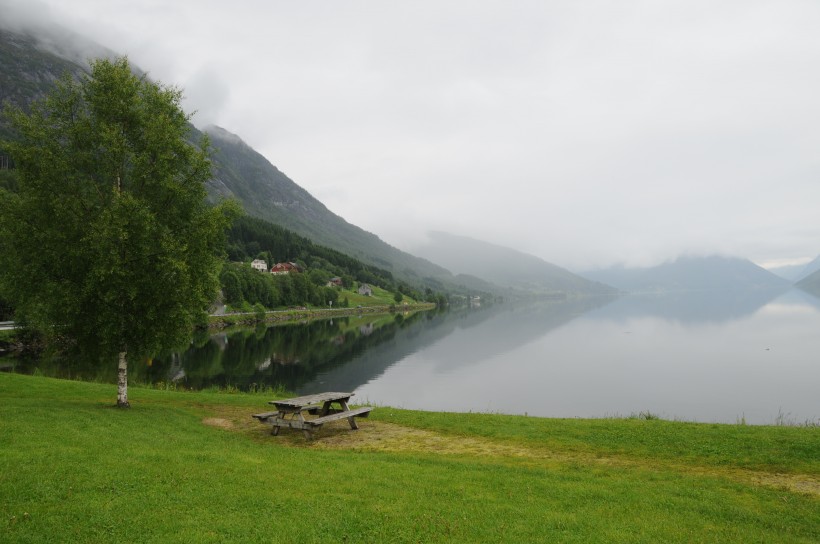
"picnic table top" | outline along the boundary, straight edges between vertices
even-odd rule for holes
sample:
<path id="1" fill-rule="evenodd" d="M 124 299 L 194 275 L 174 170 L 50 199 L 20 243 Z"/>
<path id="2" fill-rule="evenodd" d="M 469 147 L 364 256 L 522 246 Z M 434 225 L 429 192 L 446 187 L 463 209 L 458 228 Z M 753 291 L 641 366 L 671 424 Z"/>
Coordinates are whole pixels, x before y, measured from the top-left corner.
<path id="1" fill-rule="evenodd" d="M 326 402 L 345 400 L 354 395 L 354 393 L 340 392 L 327 392 L 316 394 L 303 396 L 294 398 L 270 401 L 269 404 L 273 404 L 277 406 L 285 406 L 295 408 Z"/>

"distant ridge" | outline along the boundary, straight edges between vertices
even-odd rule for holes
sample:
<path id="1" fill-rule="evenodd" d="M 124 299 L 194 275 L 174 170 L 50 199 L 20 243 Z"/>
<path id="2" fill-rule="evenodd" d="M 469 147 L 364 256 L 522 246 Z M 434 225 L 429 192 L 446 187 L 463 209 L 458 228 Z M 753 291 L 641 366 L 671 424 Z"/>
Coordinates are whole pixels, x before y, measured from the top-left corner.
<path id="1" fill-rule="evenodd" d="M 770 271 L 781 277 L 793 282 L 798 282 L 811 275 L 820 269 L 820 255 L 807 264 L 797 265 L 791 265 L 770 269 Z"/>
<path id="2" fill-rule="evenodd" d="M 610 294 L 615 292 L 614 288 L 581 277 L 565 269 L 528 254 L 509 248 L 463 236 L 459 236 L 438 231 L 428 233 L 428 243 L 412 249 L 413 252 L 429 260 L 440 263 L 455 273 L 468 273 L 491 283 L 519 293 L 551 294 L 558 292 L 573 294 Z"/>
<path id="3" fill-rule="evenodd" d="M 776 289 L 786 289 L 791 283 L 760 267 L 749 260 L 722 256 L 694 257 L 685 256 L 671 262 L 648 268 L 634 268 L 614 267 L 606 269 L 583 272 L 584 277 L 600 281 L 629 292 L 668 292 L 692 290 Z"/>
<path id="4" fill-rule="evenodd" d="M 820 297 L 820 270 L 817 270 L 797 283 L 796 286 L 803 290 L 816 296 Z"/>

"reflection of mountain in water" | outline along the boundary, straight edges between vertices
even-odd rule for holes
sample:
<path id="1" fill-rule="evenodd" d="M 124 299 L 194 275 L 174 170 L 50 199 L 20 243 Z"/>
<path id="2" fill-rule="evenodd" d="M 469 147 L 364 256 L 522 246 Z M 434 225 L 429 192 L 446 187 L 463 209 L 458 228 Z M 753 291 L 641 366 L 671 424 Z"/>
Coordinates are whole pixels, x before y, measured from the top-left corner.
<path id="1" fill-rule="evenodd" d="M 783 289 L 775 290 L 738 290 L 722 291 L 712 290 L 680 292 L 661 294 L 639 294 L 624 296 L 613 303 L 590 313 L 589 318 L 624 320 L 628 318 L 652 316 L 685 324 L 718 323 L 736 320 L 753 314 L 759 309 L 784 293 Z"/>
<path id="2" fill-rule="evenodd" d="M 169 382 L 195 389 L 213 386 L 230 386 L 245 390 L 269 386 L 282 386 L 297 393 L 314 392 L 320 390 L 353 390 L 383 373 L 387 368 L 409 355 L 422 349 L 436 349 L 443 369 L 476 363 L 493 354 L 500 353 L 538 337 L 602 303 L 586 300 L 555 302 L 524 307 L 505 304 L 478 308 L 423 312 L 405 315 L 362 316 L 242 330 L 210 336 L 200 335 L 188 351 L 156 359 L 149 367 L 135 369 L 132 374 L 137 381 Z M 441 342 L 450 335 L 458 338 L 457 342 Z"/>
<path id="3" fill-rule="evenodd" d="M 784 294 L 776 299 L 776 302 L 792 305 L 797 305 L 808 306 L 816 310 L 820 311 L 820 294 L 816 295 L 797 288 L 788 291 Z"/>
<path id="4" fill-rule="evenodd" d="M 390 342 L 373 347 L 343 366 L 334 368 L 324 372 L 313 381 L 305 383 L 297 392 L 304 393 L 321 390 L 337 390 L 352 391 L 381 375 L 386 369 L 410 355 L 423 349 L 435 353 L 433 357 L 438 363 L 438 369 L 443 372 L 462 366 L 477 364 L 484 360 L 541 337 L 545 332 L 557 328 L 584 313 L 611 300 L 607 298 L 588 298 L 577 300 L 533 304 L 525 306 L 507 304 L 474 310 L 460 310 L 429 315 L 425 320 L 397 333 Z"/>

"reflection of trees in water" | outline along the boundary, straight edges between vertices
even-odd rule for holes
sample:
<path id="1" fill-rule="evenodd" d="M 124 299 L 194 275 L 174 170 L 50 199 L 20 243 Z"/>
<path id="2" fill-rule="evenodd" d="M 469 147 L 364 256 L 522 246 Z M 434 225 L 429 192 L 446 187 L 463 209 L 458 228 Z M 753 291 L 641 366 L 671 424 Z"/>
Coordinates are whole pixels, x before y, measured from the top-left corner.
<path id="1" fill-rule="evenodd" d="M 383 372 L 388 367 L 409 354 L 437 343 L 442 351 L 439 341 L 458 330 L 474 332 L 461 336 L 468 339 L 467 345 L 453 343 L 455 352 L 446 357 L 443 365 L 461 365 L 480 360 L 482 355 L 525 342 L 601 304 L 601 300 L 581 300 L 522 306 L 506 304 L 476 308 L 468 307 L 393 315 L 349 317 L 238 330 L 211 335 L 204 333 L 196 333 L 188 350 L 158 357 L 148 364 L 135 364 L 129 373 L 132 383 L 174 383 L 192 389 L 233 386 L 245 390 L 255 387 L 282 386 L 294 392 L 320 387 L 340 388 L 352 390 Z M 113 382 L 116 376 L 116 367 L 102 368 L 75 360 L 66 365 L 66 361 L 38 362 L 45 375 Z"/>
<path id="2" fill-rule="evenodd" d="M 252 387 L 282 385 L 291 390 L 312 379 L 320 372 L 342 365 L 371 347 L 391 339 L 400 328 L 411 326 L 423 314 L 417 313 L 406 317 L 399 315 L 363 321 L 349 317 L 234 331 L 213 336 L 204 342 L 199 337 L 185 353 L 167 355 L 159 358 L 140 377 L 143 381 L 158 382 L 175 380 L 178 384 L 197 389 L 213 386 L 231 386 L 246 390 Z"/>
<path id="3" fill-rule="evenodd" d="M 91 381 L 105 383 L 116 383 L 117 375 L 116 364 L 108 365 L 101 365 L 96 361 L 79 357 L 68 357 L 50 354 L 42 354 L 36 355 L 28 353 L 20 355 L 0 358 L 0 370 L 26 374 L 39 374 L 50 377 L 73 380 Z"/>

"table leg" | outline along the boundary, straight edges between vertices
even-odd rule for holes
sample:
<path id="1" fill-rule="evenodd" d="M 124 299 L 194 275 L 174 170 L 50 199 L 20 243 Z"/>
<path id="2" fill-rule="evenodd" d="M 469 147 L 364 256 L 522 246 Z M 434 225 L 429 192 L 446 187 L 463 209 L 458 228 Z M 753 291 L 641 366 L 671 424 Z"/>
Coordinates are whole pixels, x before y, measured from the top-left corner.
<path id="1" fill-rule="evenodd" d="M 302 429 L 304 435 L 307 440 L 311 441 L 313 438 L 312 432 L 308 428 L 304 427 Z M 299 410 L 295 415 L 295 417 L 298 417 L 299 421 L 303 422 L 306 420 L 305 419 L 301 410 Z"/>
<path id="2" fill-rule="evenodd" d="M 327 416 L 331 408 L 332 402 L 333 401 L 325 401 L 322 408 L 320 413 L 320 417 Z"/>
<path id="3" fill-rule="evenodd" d="M 358 429 L 358 426 L 355 420 L 355 417 L 349 417 L 347 419 L 350 425 L 351 429 L 355 429 L 354 430 Z M 343 412 L 349 411 L 348 403 L 344 400 L 340 400 L 339 402 L 341 406 Z"/>
<path id="4" fill-rule="evenodd" d="M 282 417 L 283 417 L 283 413 L 281 411 L 271 418 L 271 435 L 277 436 L 279 434 L 280 428 L 280 427 L 276 425 L 277 420 Z"/>

